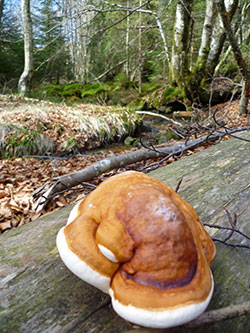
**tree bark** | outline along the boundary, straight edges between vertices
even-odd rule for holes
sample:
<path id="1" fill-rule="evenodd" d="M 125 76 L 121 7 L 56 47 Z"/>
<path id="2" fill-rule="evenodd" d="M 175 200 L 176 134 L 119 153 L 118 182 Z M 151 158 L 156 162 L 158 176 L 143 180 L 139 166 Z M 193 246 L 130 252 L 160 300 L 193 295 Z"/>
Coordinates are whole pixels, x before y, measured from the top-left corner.
<path id="1" fill-rule="evenodd" d="M 209 51 L 212 35 L 213 26 L 216 12 L 215 9 L 215 5 L 214 0 L 206 0 L 206 9 L 204 22 L 203 27 L 201 40 L 201 44 L 199 50 L 198 57 L 195 65 L 187 80 L 185 87 L 187 97 L 191 100 L 198 98 L 202 81 L 206 75 L 206 63 Z"/>
<path id="2" fill-rule="evenodd" d="M 207 57 L 208 53 L 208 48 L 210 44 L 211 40 L 213 26 L 215 13 L 215 7 L 214 0 L 207 0 L 206 3 L 206 9 L 204 22 L 203 27 L 201 40 L 201 44 L 199 50 L 198 56 L 201 57 Z"/>
<path id="3" fill-rule="evenodd" d="M 177 84 L 179 87 L 183 87 L 188 73 L 189 63 L 189 51 L 188 49 L 190 37 L 191 23 L 191 16 L 192 6 L 193 0 L 186 0 L 184 1 L 178 1 L 176 9 L 176 14 L 174 27 L 173 38 L 172 54 L 171 59 L 170 76 L 170 80 L 173 85 Z"/>
<path id="4" fill-rule="evenodd" d="M 234 34 L 236 39 L 239 40 L 241 44 L 244 43 L 247 45 L 249 44 L 250 40 L 248 41 L 245 34 L 244 33 L 244 27 L 246 20 L 249 8 L 248 1 L 243 0 L 239 5 L 239 11 L 238 11 L 236 20 L 237 24 L 236 24 L 234 29 L 235 33 Z M 214 73 L 214 76 L 217 76 L 221 66 L 225 61 L 228 56 L 231 52 L 232 49 L 231 44 L 227 49 L 227 50 L 216 66 Z M 246 30 L 249 31 L 249 29 Z"/>
<path id="5" fill-rule="evenodd" d="M 245 115 L 249 114 L 248 107 L 249 100 L 250 94 L 250 88 L 249 79 L 247 84 L 247 80 L 243 79 L 242 82 L 242 90 L 241 97 L 239 105 L 239 115 Z"/>
<path id="6" fill-rule="evenodd" d="M 142 77 L 143 65 L 143 61 L 142 38 L 142 19 L 141 10 L 139 13 L 139 33 L 138 50 L 138 86 L 139 94 L 141 94 L 142 90 Z M 141 8 L 142 4 L 142 0 L 139 0 L 139 5 Z"/>
<path id="7" fill-rule="evenodd" d="M 164 50 L 168 65 L 168 66 L 170 69 L 171 59 L 168 46 L 167 43 L 167 42 L 164 32 L 161 22 L 159 18 L 156 14 L 157 13 L 153 13 L 155 17 L 156 22 L 159 29 L 160 35 L 163 42 Z"/>
<path id="8" fill-rule="evenodd" d="M 126 31 L 125 48 L 125 67 L 125 72 L 128 79 L 129 81 L 130 79 L 130 64 L 129 53 L 129 49 L 130 31 L 130 20 L 129 11 L 127 11 L 126 27 Z M 130 0 L 127 0 L 127 8 L 131 7 L 130 6 Z"/>
<path id="9" fill-rule="evenodd" d="M 230 21 L 230 15 L 226 9 L 225 5 L 224 0 L 215 0 L 217 4 L 223 25 L 225 32 L 230 43 L 233 51 L 236 62 L 237 62 L 238 66 L 243 78 L 243 86 L 239 112 L 241 114 L 247 114 L 247 110 L 248 102 L 250 95 L 250 71 L 238 45 L 237 41 L 234 36 L 231 26 Z"/>
<path id="10" fill-rule="evenodd" d="M 29 95 L 31 89 L 31 85 L 33 70 L 33 39 L 32 24 L 30 8 L 30 0 L 22 0 L 22 18 L 24 34 L 24 69 L 22 74 L 19 80 L 18 86 L 18 90 L 20 95 L 25 96 Z"/>
<path id="11" fill-rule="evenodd" d="M 206 70 L 207 74 L 206 77 L 208 78 L 213 76 L 215 68 L 218 63 L 219 59 L 226 37 L 226 36 L 221 19 L 222 18 L 218 15 L 216 20 L 214 26 L 211 43 L 207 60 L 206 66 Z M 238 0 L 226 0 L 225 4 L 228 14 L 228 18 L 231 23 L 231 21 L 234 15 L 238 5 Z"/>

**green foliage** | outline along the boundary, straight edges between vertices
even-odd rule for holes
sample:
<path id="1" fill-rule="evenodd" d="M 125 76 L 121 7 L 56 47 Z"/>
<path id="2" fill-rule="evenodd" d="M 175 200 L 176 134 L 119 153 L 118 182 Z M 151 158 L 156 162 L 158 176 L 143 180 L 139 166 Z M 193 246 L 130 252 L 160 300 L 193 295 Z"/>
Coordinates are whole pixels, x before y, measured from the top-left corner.
<path id="1" fill-rule="evenodd" d="M 61 27 L 62 19 L 60 15 L 60 5 L 54 0 L 42 0 L 38 9 L 39 15 L 35 16 L 33 20 L 36 29 L 34 29 L 34 45 L 36 49 L 34 53 L 34 58 L 35 68 L 39 67 L 39 70 L 34 72 L 34 81 L 46 81 L 48 82 L 58 84 L 62 78 L 63 80 L 72 78 L 72 74 L 69 68 L 71 64 L 69 55 L 65 47 L 65 38 Z"/>
<path id="2" fill-rule="evenodd" d="M 42 90 L 46 92 L 46 94 L 51 95 L 56 95 L 61 96 L 62 92 L 63 94 L 64 86 L 60 85 L 53 85 L 51 86 L 50 86 L 46 88 L 42 89 Z"/>
<path id="3" fill-rule="evenodd" d="M 89 96 L 95 96 L 99 95 L 99 94 L 109 90 L 110 88 L 111 87 L 107 84 L 101 84 L 97 85 L 91 85 L 93 86 L 88 88 L 90 89 L 86 89 L 86 88 L 82 91 L 81 96 L 83 98 Z"/>
<path id="4" fill-rule="evenodd" d="M 116 82 L 112 82 L 99 84 L 83 84 L 77 83 L 66 85 L 50 85 L 44 87 L 32 94 L 32 97 L 36 97 L 45 98 L 51 101 L 58 101 L 58 102 L 63 100 L 69 103 L 77 102 L 88 103 L 95 103 L 99 104 L 101 102 L 105 104 L 114 105 L 121 104 L 125 105 L 129 103 L 133 95 L 134 88 L 132 86 L 130 89 L 123 87 L 125 81 L 117 80 Z"/>
<path id="5" fill-rule="evenodd" d="M 72 135 L 71 135 L 66 141 L 63 148 L 67 151 L 78 151 L 79 148 L 80 150 L 80 145 L 77 141 L 77 139 L 76 141 Z"/>
<path id="6" fill-rule="evenodd" d="M 225 77 L 234 78 L 237 74 L 239 71 L 238 65 L 232 60 L 228 62 L 226 62 L 226 63 L 222 65 L 221 70 L 221 71 Z"/>
<path id="7" fill-rule="evenodd" d="M 123 0 L 118 0 L 113 3 L 108 1 L 104 2 L 85 1 L 72 7 L 68 2 L 61 3 L 55 0 L 42 0 L 33 3 L 32 14 L 34 41 L 34 66 L 33 85 L 50 84 L 47 88 L 38 90 L 32 94 L 33 97 L 46 98 L 58 102 L 63 100 L 70 103 L 77 102 L 117 104 L 125 105 L 131 102 L 131 97 L 138 88 L 139 58 L 142 58 L 142 77 L 143 85 L 141 98 L 146 94 L 158 89 L 145 83 L 157 83 L 169 77 L 169 66 L 161 33 L 154 14 L 160 19 L 170 56 L 173 42 L 173 30 L 175 18 L 177 1 L 170 2 L 154 0 L 142 7 L 149 12 L 140 13 L 136 11 L 132 12 L 128 20 L 124 19 L 127 3 Z M 6 86 L 15 87 L 23 69 L 23 37 L 20 17 L 13 10 L 13 0 L 4 1 L 4 13 L 0 28 L 0 89 Z M 186 91 L 190 95 L 198 93 L 200 86 L 200 77 L 205 75 L 201 63 L 197 62 L 206 5 L 205 1 L 193 1 L 192 15 L 193 23 L 192 37 L 183 39 L 190 42 L 187 49 L 187 60 L 185 64 L 185 75 L 181 75 L 180 83 L 181 87 L 187 85 Z M 245 57 L 249 59 L 249 38 L 245 32 L 249 20 L 246 15 L 242 21 L 241 47 Z M 221 74 L 233 78 L 239 74 L 231 56 L 221 68 Z M 143 52 L 139 55 L 139 31 L 143 31 L 140 37 Z M 140 3 L 130 1 L 130 7 L 134 8 Z M 189 70 L 194 71 L 193 80 L 189 76 Z M 74 81 L 81 83 L 65 84 Z M 98 81 L 98 84 L 85 84 Z M 169 97 L 164 95 L 163 99 Z"/>
<path id="8" fill-rule="evenodd" d="M 4 124 L 0 124 L 0 134 L 1 138 L 0 145 L 0 157 L 4 158 L 21 157 L 25 155 L 40 155 L 54 151 L 54 147 L 50 140 L 47 139 L 44 135 L 39 132 L 35 130 L 30 130 L 27 128 L 9 124 L 9 125 Z"/>
<path id="9" fill-rule="evenodd" d="M 20 26 L 16 24 L 18 19 L 10 3 L 6 2 L 4 8 L 2 19 L 0 26 L 0 90 L 6 93 L 6 87 L 11 88 L 15 87 L 20 76 L 23 70 L 23 57 L 24 53 L 22 37 L 21 30 Z"/>
<path id="10" fill-rule="evenodd" d="M 118 88 L 127 89 L 128 89 L 134 86 L 133 82 L 130 81 L 127 76 L 124 72 L 121 72 L 117 74 L 114 78 L 114 83 Z"/>
<path id="11" fill-rule="evenodd" d="M 147 93 L 152 92 L 160 88 L 161 86 L 161 84 L 152 82 L 153 83 L 147 83 L 142 84 L 142 93 Z"/>
<path id="12" fill-rule="evenodd" d="M 183 99 L 185 95 L 184 94 L 183 90 L 178 88 L 168 87 L 163 91 L 161 101 L 161 105 L 167 104 L 171 102 L 176 99 Z"/>

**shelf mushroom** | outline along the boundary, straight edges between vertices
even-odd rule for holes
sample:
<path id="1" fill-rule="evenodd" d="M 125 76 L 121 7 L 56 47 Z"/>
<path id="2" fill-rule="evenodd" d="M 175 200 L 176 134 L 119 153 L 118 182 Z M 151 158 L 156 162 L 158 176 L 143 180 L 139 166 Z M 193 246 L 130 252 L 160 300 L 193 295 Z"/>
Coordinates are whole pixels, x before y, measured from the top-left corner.
<path id="1" fill-rule="evenodd" d="M 74 207 L 70 214 L 67 225 L 59 231 L 57 238 L 57 244 L 60 255 L 67 267 L 80 278 L 103 291 L 110 294 L 114 310 L 122 317 L 130 322 L 141 326 L 155 328 L 166 328 L 180 325 L 192 320 L 204 312 L 211 298 L 213 291 L 213 279 L 210 266 L 215 256 L 216 249 L 213 242 L 203 227 L 197 214 L 192 207 L 165 183 L 138 172 L 130 171 L 111 177 L 106 180 Z"/>

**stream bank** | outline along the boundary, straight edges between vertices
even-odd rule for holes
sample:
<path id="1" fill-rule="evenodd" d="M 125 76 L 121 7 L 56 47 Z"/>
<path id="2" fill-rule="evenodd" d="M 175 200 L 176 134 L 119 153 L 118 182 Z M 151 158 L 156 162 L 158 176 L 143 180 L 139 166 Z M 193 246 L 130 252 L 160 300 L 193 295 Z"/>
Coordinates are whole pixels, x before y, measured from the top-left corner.
<path id="1" fill-rule="evenodd" d="M 16 96 L 10 96 L 0 95 L 0 157 L 5 158 L 28 156 L 44 156 L 44 158 L 53 156 L 62 157 L 66 157 L 71 156 L 77 153 L 84 154 L 94 152 L 94 149 L 105 148 L 111 150 L 116 146 L 120 146 L 122 150 L 141 146 L 140 139 L 142 136 L 143 144 L 147 145 L 164 143 L 172 139 L 179 139 L 180 137 L 170 128 L 175 118 L 179 119 L 187 116 L 186 115 L 170 114 L 162 115 L 156 112 L 150 112 L 131 110 L 126 107 L 116 106 L 102 106 L 87 104 L 79 104 L 72 106 L 25 98 L 20 98 Z"/>
<path id="2" fill-rule="evenodd" d="M 96 162 L 113 155 L 118 155 L 124 152 L 139 149 L 130 145 L 124 145 L 124 143 L 118 143 L 95 149 L 86 149 L 80 154 L 61 157 L 49 155 L 36 158 L 22 158 L 0 159 L 0 232 L 14 228 L 30 222 L 42 215 L 71 203 L 83 196 L 90 190 L 92 186 L 98 185 L 102 181 L 103 177 L 107 177 L 122 170 L 116 170 L 115 170 L 99 177 L 91 182 L 91 184 L 84 184 L 78 188 L 58 195 L 49 207 L 42 211 L 37 215 L 32 209 L 32 192 L 44 184 L 50 182 L 53 178 L 86 168 Z M 237 101 L 233 103 L 222 105 L 218 109 L 222 118 L 228 120 L 228 125 L 234 128 L 248 126 L 248 118 L 244 117 L 238 117 L 238 106 Z M 158 124 L 162 132 L 166 131 L 166 121 L 157 119 L 156 122 L 156 129 L 150 129 L 146 128 L 142 130 L 144 144 L 148 139 L 148 146 L 155 143 L 153 140 Z M 123 170 L 132 169 L 142 169 L 154 161 L 150 160 L 138 163 L 129 166 Z M 172 157 L 158 166 L 161 166 L 172 163 L 176 160 Z M 61 138 L 58 133 L 51 130 L 52 138 L 56 137 L 60 140 Z M 198 151 L 206 148 L 200 147 L 193 151 L 189 151 L 188 154 L 193 154 Z M 33 104 L 25 105 L 31 113 Z M 175 144 L 174 138 L 168 143 L 171 145 Z M 147 126 L 147 120 L 144 118 L 144 126 Z M 132 140 L 138 139 L 131 136 Z M 68 126 L 69 130 L 73 129 Z"/>

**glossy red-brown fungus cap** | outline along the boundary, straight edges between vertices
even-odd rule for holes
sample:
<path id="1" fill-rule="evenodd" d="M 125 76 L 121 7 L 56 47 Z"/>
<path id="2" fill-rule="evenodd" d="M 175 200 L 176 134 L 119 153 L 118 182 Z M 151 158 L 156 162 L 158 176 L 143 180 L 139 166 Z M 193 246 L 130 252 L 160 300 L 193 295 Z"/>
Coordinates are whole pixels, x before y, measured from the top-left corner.
<path id="1" fill-rule="evenodd" d="M 193 304 L 199 304 L 207 301 L 213 287 L 212 275 L 209 267 L 215 257 L 215 245 L 203 227 L 197 214 L 192 207 L 167 185 L 160 181 L 138 172 L 127 172 L 108 179 L 100 185 L 79 204 L 76 219 L 63 230 L 69 248 L 95 271 L 109 277 L 111 282 L 110 289 L 113 299 L 123 307 L 129 306 L 148 311 L 162 311 L 181 308 Z"/>

